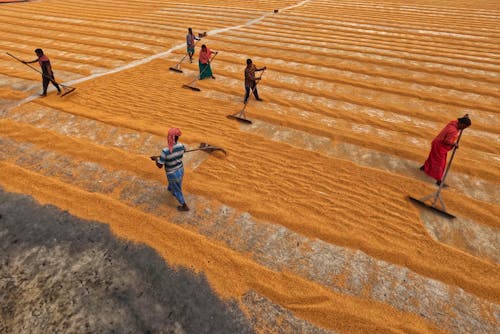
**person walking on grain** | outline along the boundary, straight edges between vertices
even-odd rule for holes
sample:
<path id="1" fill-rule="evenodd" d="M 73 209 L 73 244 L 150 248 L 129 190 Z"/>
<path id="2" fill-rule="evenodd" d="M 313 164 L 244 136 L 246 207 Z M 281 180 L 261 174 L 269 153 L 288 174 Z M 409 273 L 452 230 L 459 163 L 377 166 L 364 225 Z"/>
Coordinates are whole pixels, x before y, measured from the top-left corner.
<path id="1" fill-rule="evenodd" d="M 58 92 L 58 96 L 61 92 L 61 90 L 55 79 L 51 66 L 49 58 L 44 54 L 42 49 L 38 48 L 34 51 L 38 58 L 32 61 L 23 61 L 24 64 L 29 64 L 33 63 L 38 62 L 40 66 L 42 71 L 42 75 L 43 93 L 39 95 L 44 97 L 47 96 L 47 89 L 50 81 L 55 86 Z"/>
<path id="2" fill-rule="evenodd" d="M 187 51 L 188 54 L 190 59 L 190 63 L 192 63 L 193 57 L 195 50 L 195 40 L 200 40 L 200 38 L 194 36 L 193 31 L 192 33 L 192 28 L 188 28 L 188 34 L 186 35 Z"/>
<path id="3" fill-rule="evenodd" d="M 255 77 L 255 72 L 259 71 L 263 71 L 266 70 L 266 66 L 259 69 L 254 65 L 251 59 L 247 59 L 246 64 L 247 62 L 247 65 L 245 69 L 245 91 L 244 104 L 247 104 L 250 93 L 253 92 L 254 95 L 257 101 L 262 101 L 262 100 L 259 96 L 257 88 L 257 80 L 261 80 L 260 79 Z"/>
<path id="4" fill-rule="evenodd" d="M 427 159 L 424 164 L 419 168 L 429 176 L 436 179 L 436 184 L 440 185 L 446 167 L 447 159 L 447 152 L 458 146 L 457 141 L 458 136 L 461 131 L 471 126 L 471 120 L 466 116 L 451 121 L 445 126 L 434 140 L 432 141 L 431 150 Z"/>
<path id="5" fill-rule="evenodd" d="M 176 208 L 180 211 L 189 211 L 189 208 L 186 203 L 182 191 L 182 184 L 184 173 L 184 168 L 182 159 L 185 152 L 185 146 L 181 143 L 178 140 L 182 133 L 179 128 L 171 128 L 168 132 L 167 140 L 168 146 L 162 149 L 160 156 L 150 156 L 151 160 L 155 161 L 157 167 L 160 168 L 164 167 L 165 168 L 168 185 L 167 189 L 178 201 L 180 205 Z"/>

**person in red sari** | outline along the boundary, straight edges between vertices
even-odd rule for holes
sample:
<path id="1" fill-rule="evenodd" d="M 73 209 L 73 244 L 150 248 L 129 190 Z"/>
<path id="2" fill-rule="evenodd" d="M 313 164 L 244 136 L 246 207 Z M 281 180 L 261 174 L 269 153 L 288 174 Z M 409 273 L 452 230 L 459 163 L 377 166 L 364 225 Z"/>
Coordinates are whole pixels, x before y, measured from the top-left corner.
<path id="1" fill-rule="evenodd" d="M 436 179 L 436 184 L 440 185 L 446 167 L 447 157 L 447 152 L 458 146 L 457 141 L 460 131 L 470 126 L 472 121 L 467 117 L 463 117 L 450 121 L 441 131 L 436 138 L 432 141 L 431 150 L 427 159 L 424 164 L 419 168 L 429 176 Z"/>

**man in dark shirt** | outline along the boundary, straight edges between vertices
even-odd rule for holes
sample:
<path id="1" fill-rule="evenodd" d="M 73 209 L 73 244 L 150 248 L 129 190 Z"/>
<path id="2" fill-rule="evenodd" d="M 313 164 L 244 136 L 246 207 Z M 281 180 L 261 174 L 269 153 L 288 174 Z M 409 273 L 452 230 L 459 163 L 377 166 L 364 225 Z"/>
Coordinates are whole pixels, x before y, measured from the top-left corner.
<path id="1" fill-rule="evenodd" d="M 58 96 L 61 92 L 61 90 L 54 77 L 49 58 L 44 54 L 42 49 L 38 48 L 35 52 L 38 58 L 32 61 L 23 61 L 23 63 L 28 64 L 38 62 L 41 68 L 42 72 L 43 88 L 43 92 L 40 96 L 47 96 L 47 89 L 50 81 L 55 86 L 58 92 Z"/>
<path id="2" fill-rule="evenodd" d="M 247 59 L 247 65 L 245 69 L 245 92 L 246 90 L 244 101 L 245 105 L 247 102 L 251 91 L 252 91 L 257 101 L 262 101 L 258 94 L 257 87 L 257 80 L 261 80 L 260 79 L 255 77 L 255 72 L 259 71 L 263 71 L 267 68 L 265 67 L 259 69 L 253 64 L 251 59 Z"/>

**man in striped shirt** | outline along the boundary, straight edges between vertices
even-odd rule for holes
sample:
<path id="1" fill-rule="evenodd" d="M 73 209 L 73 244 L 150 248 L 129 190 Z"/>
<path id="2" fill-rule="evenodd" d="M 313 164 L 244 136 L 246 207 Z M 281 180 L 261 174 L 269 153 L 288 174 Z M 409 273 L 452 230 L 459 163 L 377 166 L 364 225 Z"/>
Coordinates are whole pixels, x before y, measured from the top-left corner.
<path id="1" fill-rule="evenodd" d="M 177 141 L 181 135 L 180 129 L 176 128 L 171 128 L 168 132 L 168 147 L 163 148 L 160 156 L 152 156 L 151 159 L 156 162 L 156 166 L 159 168 L 165 167 L 168 184 L 168 191 L 174 195 L 180 204 L 177 208 L 180 211 L 189 211 L 189 208 L 186 203 L 182 191 L 182 182 L 184 173 L 184 169 L 182 160 L 185 149 L 184 145 Z"/>

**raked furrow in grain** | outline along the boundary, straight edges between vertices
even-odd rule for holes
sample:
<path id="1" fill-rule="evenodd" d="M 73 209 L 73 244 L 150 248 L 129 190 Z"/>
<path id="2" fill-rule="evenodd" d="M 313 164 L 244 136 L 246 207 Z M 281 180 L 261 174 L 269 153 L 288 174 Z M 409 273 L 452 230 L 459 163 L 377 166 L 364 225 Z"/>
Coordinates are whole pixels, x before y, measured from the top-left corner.
<path id="1" fill-rule="evenodd" d="M 91 136 L 92 143 L 101 143 L 134 152 L 141 153 L 162 141 L 158 137 L 118 128 L 113 129 L 104 124 L 72 116 L 68 117 L 46 110 L 44 117 L 30 120 L 35 124 L 44 127 L 50 126 L 50 130 L 41 132 L 33 128 L 30 135 L 39 143 L 34 144 L 18 141 L 23 137 L 11 132 L 12 137 L 1 138 L 2 160 L 47 177 L 54 178 L 92 193 L 99 193 L 141 211 L 186 227 L 192 226 L 200 234 L 223 243 L 232 250 L 245 254 L 251 254 L 252 259 L 261 265 L 275 271 L 287 270 L 336 292 L 357 297 L 370 297 L 374 300 L 391 306 L 400 311 L 420 314 L 436 325 L 452 328 L 461 328 L 466 332 L 477 329 L 489 331 L 493 328 L 487 319 L 496 312 L 496 306 L 463 291 L 454 292 L 455 288 L 421 276 L 402 267 L 374 259 L 363 253 L 315 240 L 311 240 L 280 226 L 256 220 L 251 216 L 224 205 L 217 205 L 198 196 L 187 195 L 193 211 L 188 216 L 178 213 L 172 214 L 173 198 L 168 199 L 163 183 L 153 173 L 137 170 L 126 170 L 131 166 L 126 160 L 118 158 L 124 154 L 116 150 L 96 146 L 90 151 L 81 149 L 77 154 L 67 154 L 75 144 L 83 148 L 85 142 L 78 139 L 64 139 L 67 135 L 88 138 L 88 128 L 92 126 L 96 130 Z M 53 151 L 44 147 L 42 138 L 52 137 L 51 129 L 63 134 Z M 456 316 L 447 316 L 445 311 L 449 302 L 448 295 L 454 295 L 453 305 L 469 305 L 458 310 Z M 187 159 L 188 170 L 201 162 L 198 158 Z M 410 300 L 415 294 L 432 301 L 421 303 Z M 473 310 L 492 310 L 489 316 Z M 26 121 L 30 119 L 29 114 L 25 114 Z M 86 210 L 92 209 L 81 203 Z M 400 286 L 396 291 L 391 286 Z M 273 300 L 273 296 L 263 296 Z"/>

